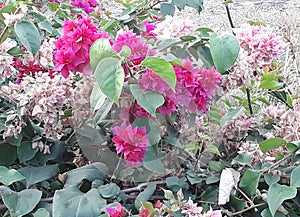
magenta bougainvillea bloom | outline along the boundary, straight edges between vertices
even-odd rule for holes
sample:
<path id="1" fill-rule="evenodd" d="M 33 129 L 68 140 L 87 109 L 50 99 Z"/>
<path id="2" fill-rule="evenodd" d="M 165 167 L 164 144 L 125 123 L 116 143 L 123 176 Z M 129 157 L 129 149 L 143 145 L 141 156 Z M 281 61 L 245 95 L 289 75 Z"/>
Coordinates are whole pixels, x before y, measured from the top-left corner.
<path id="1" fill-rule="evenodd" d="M 198 69 L 193 66 L 191 61 L 187 59 L 184 63 L 184 67 L 175 66 L 174 69 L 176 74 L 177 80 L 182 86 L 178 85 L 180 87 L 176 88 L 176 91 L 177 99 L 183 104 L 185 108 L 189 109 L 194 112 L 195 111 L 193 107 L 187 107 L 190 105 L 185 103 L 188 101 L 189 102 L 194 101 L 198 110 L 206 111 L 206 104 L 209 98 L 202 84 L 201 85 L 201 80 L 197 76 Z M 190 94 L 192 98 L 192 100 L 185 99 L 189 95 L 184 91 L 183 86 L 187 89 Z M 182 92 L 183 93 L 185 92 L 185 97 L 183 97 L 177 93 L 178 88 L 178 92 Z"/>
<path id="2" fill-rule="evenodd" d="M 38 72 L 44 72 L 47 70 L 38 64 L 35 64 L 34 59 L 33 61 L 29 61 L 27 65 L 26 65 L 20 60 L 19 59 L 15 59 L 13 64 L 11 65 L 14 67 L 18 70 L 18 73 L 16 83 L 20 84 L 24 75 L 25 74 L 33 76 Z"/>
<path id="3" fill-rule="evenodd" d="M 200 80 L 203 87 L 206 92 L 207 95 L 210 99 L 213 95 L 215 90 L 218 86 L 218 85 L 221 81 L 222 77 L 220 73 L 219 74 L 213 66 L 211 69 L 204 69 L 206 68 L 199 69 L 195 69 L 196 73 L 195 71 L 198 80 Z"/>
<path id="4" fill-rule="evenodd" d="M 126 216 L 126 212 L 125 211 L 121 205 L 122 204 L 118 203 L 115 208 L 106 208 L 106 210 L 110 217 L 124 217 Z"/>
<path id="5" fill-rule="evenodd" d="M 120 126 L 116 126 L 111 129 L 114 135 L 115 136 L 111 139 L 115 144 L 117 153 L 119 154 L 120 153 L 124 154 L 124 159 L 127 161 L 126 166 L 128 167 L 136 165 L 137 163 L 141 163 L 141 162 L 144 157 L 144 155 L 147 150 L 147 145 L 149 144 L 149 140 L 146 134 L 146 127 L 137 127 L 133 128 L 131 124 L 127 126 L 124 123 Z"/>
<path id="6" fill-rule="evenodd" d="M 154 33 L 153 30 L 155 30 L 156 26 L 155 24 L 148 23 L 150 22 L 148 20 L 144 20 L 144 21 L 140 23 L 145 26 L 146 30 L 147 31 L 140 31 L 141 35 L 145 37 L 154 37 L 158 35 Z"/>
<path id="7" fill-rule="evenodd" d="M 99 3 L 95 0 L 75 0 L 70 4 L 75 7 L 81 8 L 88 14 L 89 14 L 95 10 L 95 7 L 99 5 Z"/>
<path id="8" fill-rule="evenodd" d="M 89 50 L 93 42 L 99 38 L 108 38 L 108 34 L 105 32 L 100 34 L 97 28 L 92 23 L 91 18 L 86 18 L 82 17 L 77 21 L 72 20 L 66 21 L 63 26 L 64 35 L 59 38 L 55 43 L 56 51 L 54 52 L 55 71 L 60 71 L 64 77 L 68 77 L 70 72 L 80 72 L 86 75 L 91 74 L 92 70 L 91 71 L 90 61 Z"/>
<path id="9" fill-rule="evenodd" d="M 115 44 L 114 43 L 113 48 L 116 52 L 120 52 L 123 46 L 125 45 L 129 47 L 131 51 L 131 54 L 128 59 L 130 60 L 133 65 L 137 65 L 141 63 L 149 54 L 152 55 L 154 54 L 154 51 L 150 51 L 150 49 L 148 45 L 139 37 L 131 30 L 124 34 L 120 34 L 117 36 Z"/>

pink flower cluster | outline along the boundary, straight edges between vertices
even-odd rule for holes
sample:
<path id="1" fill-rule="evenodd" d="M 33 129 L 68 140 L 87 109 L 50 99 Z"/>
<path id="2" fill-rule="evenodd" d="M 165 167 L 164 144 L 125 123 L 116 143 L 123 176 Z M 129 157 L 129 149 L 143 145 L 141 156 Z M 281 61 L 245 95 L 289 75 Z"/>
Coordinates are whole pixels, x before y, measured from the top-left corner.
<path id="1" fill-rule="evenodd" d="M 237 30 L 237 34 L 236 34 L 241 46 L 248 54 L 252 60 L 252 65 L 254 69 L 261 68 L 270 64 L 273 59 L 278 57 L 283 50 L 283 45 L 279 38 L 274 34 L 270 28 L 262 26 L 252 26 L 249 24 L 244 24 L 241 28 Z"/>
<path id="2" fill-rule="evenodd" d="M 113 49 L 117 52 L 121 52 L 122 48 L 124 45 L 129 47 L 131 51 L 131 54 L 128 59 L 130 60 L 133 65 L 137 65 L 141 63 L 149 54 L 152 55 L 154 54 L 154 51 L 150 51 L 148 45 L 139 37 L 131 30 L 123 34 L 119 34 L 116 39 L 115 43 L 113 45 Z"/>
<path id="3" fill-rule="evenodd" d="M 21 60 L 17 59 L 15 59 L 13 64 L 12 65 L 17 69 L 19 73 L 18 72 L 16 83 L 20 84 L 25 74 L 33 76 L 37 73 L 40 72 L 44 72 L 47 70 L 38 64 L 36 64 L 34 60 L 28 62 L 28 64 L 24 64 Z"/>
<path id="4" fill-rule="evenodd" d="M 114 135 L 115 136 L 111 139 L 115 144 L 117 153 L 119 154 L 120 153 L 124 154 L 124 159 L 127 161 L 126 164 L 127 167 L 133 166 L 138 163 L 142 163 L 141 162 L 144 157 L 144 153 L 148 150 L 147 145 L 149 144 L 149 140 L 146 134 L 146 127 L 137 127 L 133 128 L 131 124 L 127 126 L 124 123 L 120 126 L 116 126 L 111 129 Z"/>
<path id="5" fill-rule="evenodd" d="M 75 0 L 70 4 L 73 6 L 78 8 L 82 8 L 87 14 L 89 14 L 94 11 L 95 7 L 99 5 L 99 3 L 95 0 Z"/>
<path id="6" fill-rule="evenodd" d="M 64 77 L 68 77 L 70 72 L 80 72 L 86 75 L 92 74 L 90 63 L 89 50 L 93 42 L 99 38 L 108 38 L 107 33 L 99 34 L 97 27 L 92 24 L 91 18 L 80 18 L 77 22 L 73 20 L 65 21 L 63 27 L 64 35 L 55 42 L 56 50 L 54 53 L 55 56 L 54 60 L 56 64 L 55 67 L 55 71 L 60 71 Z"/>
<path id="7" fill-rule="evenodd" d="M 109 208 L 111 207 L 106 208 L 106 212 L 108 213 L 110 217 L 125 217 L 126 215 L 126 211 L 125 211 L 120 203 L 118 203 L 115 208 Z"/>
<path id="8" fill-rule="evenodd" d="M 193 203 L 193 202 L 189 197 L 189 200 L 183 205 L 181 213 L 182 213 L 184 217 L 218 217 L 222 217 L 222 215 L 221 210 L 210 210 L 206 213 L 202 214 L 203 208 L 197 206 L 197 203 Z"/>

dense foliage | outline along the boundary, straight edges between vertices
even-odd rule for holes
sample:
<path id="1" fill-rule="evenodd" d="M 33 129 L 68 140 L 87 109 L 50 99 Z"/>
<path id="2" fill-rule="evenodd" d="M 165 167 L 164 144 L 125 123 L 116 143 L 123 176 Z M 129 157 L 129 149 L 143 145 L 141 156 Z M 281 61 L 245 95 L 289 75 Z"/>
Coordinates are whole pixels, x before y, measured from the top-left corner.
<path id="1" fill-rule="evenodd" d="M 33 216 L 38 217 L 75 217 L 170 216 L 191 216 L 210 217 L 233 216 L 300 216 L 300 210 L 298 188 L 300 184 L 300 167 L 298 162 L 300 145 L 300 119 L 299 74 L 285 63 L 283 56 L 292 55 L 288 38 L 261 22 L 250 21 L 236 28 L 230 16 L 229 1 L 224 3 L 232 29 L 228 32 L 217 32 L 210 28 L 192 25 L 187 21 L 174 16 L 178 11 L 189 8 L 200 14 L 204 6 L 202 0 L 170 1 L 149 0 L 137 1 L 115 1 L 120 7 L 120 12 L 109 11 L 100 0 L 51 1 L 5 1 L 0 4 L 0 135 L 0 193 L 1 197 L 0 214 L 9 217 Z"/>

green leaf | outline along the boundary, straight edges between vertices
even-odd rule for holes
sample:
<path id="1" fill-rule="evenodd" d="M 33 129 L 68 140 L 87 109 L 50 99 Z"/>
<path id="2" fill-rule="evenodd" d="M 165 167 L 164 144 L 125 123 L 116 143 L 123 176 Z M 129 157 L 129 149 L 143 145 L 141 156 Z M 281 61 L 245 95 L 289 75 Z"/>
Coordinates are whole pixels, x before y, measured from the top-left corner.
<path id="1" fill-rule="evenodd" d="M 32 146 L 32 142 L 25 141 L 27 142 L 22 142 L 20 146 L 17 147 L 17 154 L 20 161 L 22 163 L 26 161 L 28 161 L 32 159 L 34 157 L 38 150 L 37 149 L 33 149 Z"/>
<path id="2" fill-rule="evenodd" d="M 64 189 L 55 191 L 53 202 L 53 216 L 58 217 L 64 217 L 68 216 L 77 217 L 81 217 L 85 216 L 92 217 L 98 217 L 102 212 L 103 207 L 106 203 L 106 200 L 102 198 L 98 190 L 96 189 L 92 189 L 86 193 L 81 192 L 76 186 L 70 186 Z"/>
<path id="3" fill-rule="evenodd" d="M 171 89 L 175 90 L 176 82 L 176 75 L 172 66 L 169 62 L 165 61 L 165 60 L 154 57 L 147 57 L 142 63 L 142 65 L 151 69 L 160 76 L 163 80 L 167 82 L 171 88 Z"/>
<path id="4" fill-rule="evenodd" d="M 276 212 L 275 215 L 272 215 L 269 209 L 267 208 L 265 209 L 261 212 L 261 216 L 264 217 L 283 217 L 287 216 L 285 215 L 284 214 L 280 212 Z"/>
<path id="5" fill-rule="evenodd" d="M 222 126 L 223 126 L 234 119 L 235 118 L 243 114 L 244 114 L 245 109 L 243 107 L 235 108 L 231 107 L 233 108 L 229 108 L 227 112 L 220 120 L 221 127 Z"/>
<path id="6" fill-rule="evenodd" d="M 232 165 L 235 164 L 246 165 L 250 165 L 252 157 L 251 159 L 251 156 L 248 154 L 239 154 L 237 157 L 232 160 Z"/>
<path id="7" fill-rule="evenodd" d="M 102 38 L 100 38 L 94 42 L 90 48 L 90 62 L 93 72 L 97 67 L 97 66 L 102 59 L 109 57 L 111 57 L 117 54 L 112 48 L 108 39 Z"/>
<path id="8" fill-rule="evenodd" d="M 51 23 L 47 20 L 42 20 L 44 21 L 38 22 L 38 24 L 39 28 L 48 32 L 48 33 L 52 34 L 53 30 Z"/>
<path id="9" fill-rule="evenodd" d="M 293 143 L 289 142 L 286 144 L 286 146 L 287 150 L 292 153 L 294 153 L 300 149 L 300 147 L 297 145 Z"/>
<path id="10" fill-rule="evenodd" d="M 218 148 L 214 145 L 208 145 L 204 150 L 203 152 L 206 153 L 211 153 L 217 155 L 221 156 L 220 155 L 220 152 Z"/>
<path id="11" fill-rule="evenodd" d="M 18 170 L 22 175 L 26 177 L 26 180 L 23 181 L 27 189 L 28 188 L 35 184 L 49 179 L 57 175 L 58 173 L 58 165 L 54 164 L 56 165 L 49 165 L 38 167 L 34 167 L 30 166 L 26 167 L 23 167 Z"/>
<path id="12" fill-rule="evenodd" d="M 26 178 L 19 173 L 19 172 L 14 169 L 9 169 L 3 166 L 0 166 L 0 182 L 7 186 L 10 185 L 15 182 L 25 179 Z"/>
<path id="13" fill-rule="evenodd" d="M 131 50 L 128 46 L 124 45 L 123 46 L 120 52 L 119 51 L 120 56 L 124 57 L 128 57 L 127 58 L 131 55 Z"/>
<path id="14" fill-rule="evenodd" d="M 28 20 L 23 20 L 17 23 L 16 22 L 14 29 L 15 33 L 22 44 L 26 49 L 34 55 L 37 53 L 40 47 L 41 41 L 41 37 L 39 32 L 35 25 L 30 21 Z"/>
<path id="15" fill-rule="evenodd" d="M 170 39 L 166 39 L 159 42 L 157 46 L 157 50 L 160 51 L 161 51 L 168 48 L 182 43 L 181 39 L 176 38 L 172 38 Z"/>
<path id="16" fill-rule="evenodd" d="M 280 205 L 285 201 L 285 200 L 294 198 L 297 194 L 297 188 L 295 187 L 291 187 L 283 185 L 277 184 L 279 183 L 273 183 L 268 190 L 268 196 L 267 201 L 269 208 L 270 211 L 273 217 L 275 214 Z"/>
<path id="17" fill-rule="evenodd" d="M 160 131 L 160 129 L 158 125 L 154 120 L 147 118 L 137 118 L 132 125 L 134 127 L 138 126 L 139 127 L 146 127 L 146 132 L 148 137 L 150 141 L 150 145 L 153 145 L 159 142 L 161 138 Z"/>
<path id="18" fill-rule="evenodd" d="M 194 172 L 190 170 L 188 171 L 187 172 L 187 176 L 186 176 L 188 180 L 191 184 L 191 185 L 195 185 L 194 184 L 202 182 L 202 179 L 199 175 L 199 174 L 194 173 Z"/>
<path id="19" fill-rule="evenodd" d="M 280 138 L 270 138 L 272 139 L 268 139 L 260 143 L 259 146 L 262 152 L 265 153 L 269 151 L 280 147 L 287 142 L 284 139 Z"/>
<path id="20" fill-rule="evenodd" d="M 120 178 L 123 182 L 128 176 L 131 176 L 135 171 L 135 169 L 131 168 L 126 168 L 122 170 L 121 170 L 120 174 Z"/>
<path id="21" fill-rule="evenodd" d="M 141 206 L 143 201 L 148 201 L 155 191 L 156 189 L 156 184 L 152 182 L 149 182 L 145 190 L 138 194 L 138 195 L 135 200 L 135 206 L 138 210 Z"/>
<path id="22" fill-rule="evenodd" d="M 157 153 L 153 147 L 154 146 L 150 146 L 149 145 L 148 150 L 145 154 L 145 156 L 143 159 L 143 166 L 148 170 L 155 173 L 161 174 L 165 174 L 166 172 L 166 171 L 162 162 L 160 158 L 163 156 L 158 154 Z"/>
<path id="23" fill-rule="evenodd" d="M 219 35 L 218 36 L 216 32 L 211 35 L 210 40 L 210 50 L 215 67 L 218 72 L 223 73 L 232 66 L 235 62 L 238 56 L 240 48 L 239 42 L 235 36 L 229 34 L 223 35 Z"/>
<path id="24" fill-rule="evenodd" d="M 276 183 L 280 180 L 280 176 L 276 175 L 268 174 L 264 174 L 264 178 L 266 183 L 270 186 L 275 183 Z"/>
<path id="25" fill-rule="evenodd" d="M 8 166 L 15 162 L 15 161 L 17 158 L 17 147 L 9 144 L 4 144 L 0 146 L 0 165 L 4 166 Z"/>
<path id="26" fill-rule="evenodd" d="M 185 177 L 179 178 L 176 176 L 172 176 L 167 178 L 166 179 L 166 183 L 168 188 L 174 192 L 178 192 L 181 189 L 188 189 L 189 187 L 188 182 L 187 184 L 186 179 Z"/>
<path id="27" fill-rule="evenodd" d="M 102 197 L 107 199 L 109 198 L 113 199 L 117 197 L 120 192 L 121 191 L 119 186 L 114 183 L 110 183 L 110 184 L 100 186 L 98 189 L 99 192 Z"/>
<path id="28" fill-rule="evenodd" d="M 0 191 L 2 199 L 6 207 L 9 209 L 11 216 L 17 217 L 21 217 L 27 214 L 33 210 L 40 200 L 42 195 L 42 192 L 36 189 L 26 189 L 20 192 L 17 192 L 13 191 L 9 188 L 4 186 L 0 186 Z"/>
<path id="29" fill-rule="evenodd" d="M 153 116 L 155 117 L 156 109 L 162 105 L 164 104 L 164 97 L 159 93 L 148 90 L 144 90 L 140 88 L 138 84 L 132 84 L 131 86 L 130 84 L 130 89 L 134 97 L 137 101 L 138 104 L 142 107 L 149 113 Z"/>
<path id="30" fill-rule="evenodd" d="M 91 164 L 72 170 L 68 172 L 68 175 L 64 186 L 65 188 L 71 186 L 76 186 L 84 179 L 85 179 L 91 182 L 97 179 L 104 180 L 107 178 L 108 174 L 108 169 L 106 165 L 100 162 L 96 162 L 96 163 Z"/>
<path id="31" fill-rule="evenodd" d="M 273 90 L 278 90 L 282 88 L 283 87 L 283 83 L 280 83 L 274 80 L 272 81 L 264 80 L 262 81 L 261 82 L 261 83 L 259 87 L 262 88 Z"/>
<path id="32" fill-rule="evenodd" d="M 290 186 L 295 187 L 300 187 L 300 166 L 298 166 L 292 170 L 290 180 Z"/>
<path id="33" fill-rule="evenodd" d="M 43 208 L 39 208 L 34 214 L 33 212 L 33 217 L 50 217 L 50 213 L 46 210 L 48 209 Z"/>
<path id="34" fill-rule="evenodd" d="M 160 8 L 161 14 L 164 16 L 169 15 L 173 16 L 175 12 L 175 8 L 173 4 L 165 3 L 161 3 Z"/>
<path id="35" fill-rule="evenodd" d="M 259 183 L 260 175 L 261 175 L 260 172 L 252 169 L 248 169 L 244 174 L 241 179 L 239 185 L 239 186 L 244 192 L 245 193 L 249 196 L 254 196 Z"/>
<path id="36" fill-rule="evenodd" d="M 119 104 L 118 100 L 121 93 L 125 77 L 125 74 L 123 69 L 121 65 L 121 61 L 115 58 L 108 57 L 101 60 L 97 66 L 95 72 L 95 76 L 100 88 L 102 92 L 114 102 L 118 105 Z"/>
<path id="37" fill-rule="evenodd" d="M 32 217 L 51 217 L 49 211 L 45 208 L 42 207 L 42 208 L 37 209 L 35 213 L 31 214 L 34 216 Z"/>
<path id="38" fill-rule="evenodd" d="M 221 172 L 225 167 L 223 163 L 219 161 L 209 161 L 209 162 L 208 164 L 210 169 L 215 172 Z"/>
<path id="39" fill-rule="evenodd" d="M 214 63 L 211 55 L 210 50 L 208 47 L 204 46 L 198 46 L 197 49 L 197 53 L 199 56 L 205 67 L 209 69 L 213 67 L 214 65 Z"/>

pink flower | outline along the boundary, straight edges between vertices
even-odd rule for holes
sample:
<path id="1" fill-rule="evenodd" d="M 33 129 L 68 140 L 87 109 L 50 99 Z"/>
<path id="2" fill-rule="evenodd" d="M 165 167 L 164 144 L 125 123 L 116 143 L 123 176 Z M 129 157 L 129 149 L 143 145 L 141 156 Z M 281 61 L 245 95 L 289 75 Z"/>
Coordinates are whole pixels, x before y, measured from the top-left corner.
<path id="1" fill-rule="evenodd" d="M 89 14 L 94 11 L 95 7 L 99 5 L 99 3 L 95 0 L 74 0 L 71 4 L 72 6 L 84 9 L 84 11 L 88 14 Z"/>
<path id="2" fill-rule="evenodd" d="M 241 28 L 236 30 L 238 39 L 242 48 L 244 49 L 253 60 L 252 67 L 253 65 L 253 69 L 261 68 L 270 64 L 273 59 L 278 57 L 283 50 L 283 45 L 279 38 L 274 34 L 270 28 L 263 26 L 252 26 L 249 24 L 244 24 Z"/>
<path id="3" fill-rule="evenodd" d="M 156 26 L 155 24 L 148 23 L 150 22 L 148 20 L 144 20 L 141 24 L 143 24 L 145 26 L 146 30 L 147 31 L 140 31 L 141 35 L 147 37 L 154 37 L 158 35 L 154 33 L 153 30 L 155 30 Z"/>
<path id="4" fill-rule="evenodd" d="M 148 209 L 145 209 L 139 213 L 139 216 L 142 217 L 150 217 L 150 214 Z"/>
<path id="5" fill-rule="evenodd" d="M 106 210 L 110 217 L 124 217 L 126 216 L 126 212 L 125 211 L 119 202 L 116 206 L 116 208 L 112 209 L 114 208 L 106 208 Z"/>
<path id="6" fill-rule="evenodd" d="M 16 83 L 20 84 L 24 75 L 25 74 L 33 76 L 38 72 L 44 72 L 47 70 L 38 64 L 35 64 L 34 61 L 30 61 L 29 60 L 28 65 L 23 64 L 23 62 L 21 60 L 17 59 L 16 58 L 13 64 L 12 64 L 19 72 L 17 76 L 17 78 Z"/>
<path id="7" fill-rule="evenodd" d="M 175 94 L 166 81 L 163 80 L 158 74 L 153 71 L 149 69 L 147 69 L 143 76 L 140 80 L 140 87 L 146 90 L 149 90 L 157 92 L 163 95 L 165 99 L 165 103 L 157 109 L 158 112 L 163 115 L 168 115 L 170 116 L 173 112 L 177 110 L 177 106 Z"/>
<path id="8" fill-rule="evenodd" d="M 152 117 L 151 114 L 150 114 L 139 105 L 140 104 L 135 103 L 134 105 L 134 109 L 132 109 L 132 105 L 126 108 L 122 108 L 119 115 L 120 120 L 124 122 L 129 121 L 129 123 L 133 123 L 137 118 L 150 118 Z"/>
<path id="9" fill-rule="evenodd" d="M 196 105 L 198 110 L 206 111 L 206 104 L 209 98 L 206 92 L 201 83 L 200 78 L 197 77 L 197 73 L 198 69 L 193 66 L 191 61 L 187 59 L 184 63 L 184 66 L 182 67 L 175 66 L 174 69 L 177 78 L 177 82 L 184 86 L 187 89 Z M 186 108 L 192 110 L 190 111 L 195 111 L 194 108 L 190 108 L 188 104 L 187 103 L 181 100 L 183 100 L 187 101 L 179 95 L 178 99 Z M 179 91 L 183 92 L 182 88 L 184 87 L 180 86 L 179 85 L 180 90 Z M 177 87 L 176 90 L 176 96 L 178 94 L 177 91 Z M 190 98 L 188 101 L 191 102 Z"/>
<path id="10" fill-rule="evenodd" d="M 91 18 L 80 18 L 77 22 L 72 20 L 66 21 L 63 26 L 64 35 L 55 42 L 56 50 L 54 53 L 55 57 L 54 60 L 56 64 L 54 69 L 61 72 L 64 77 L 68 77 L 70 72 L 80 72 L 86 75 L 92 74 L 90 63 L 89 50 L 93 42 L 99 38 L 108 38 L 108 34 L 104 33 L 100 34 L 97 28 L 92 23 Z"/>
<path id="11" fill-rule="evenodd" d="M 155 53 L 153 51 L 149 51 L 151 49 L 148 46 L 143 40 L 130 30 L 127 33 L 118 35 L 115 44 L 114 43 L 113 48 L 116 52 L 120 52 L 123 46 L 125 45 L 129 47 L 131 51 L 131 56 L 130 54 L 129 59 L 133 65 L 137 65 L 141 63 L 148 55 L 149 52 L 151 56 Z"/>
<path id="12" fill-rule="evenodd" d="M 127 126 L 124 123 L 120 126 L 116 126 L 111 129 L 114 135 L 115 136 L 111 139 L 115 144 L 117 153 L 119 154 L 120 153 L 124 154 L 124 157 L 127 161 L 126 166 L 129 167 L 141 162 L 144 157 L 144 155 L 147 150 L 147 145 L 149 144 L 149 140 L 146 134 L 146 127 L 137 127 L 133 128 L 131 124 Z"/>
<path id="13" fill-rule="evenodd" d="M 196 72 L 198 80 L 200 80 L 203 87 L 206 92 L 207 95 L 210 99 L 213 95 L 215 90 L 218 86 L 218 85 L 221 81 L 221 77 L 222 77 L 220 73 L 219 74 L 213 66 L 210 70 L 205 68 L 196 70 Z"/>
<path id="14" fill-rule="evenodd" d="M 209 217 L 222 217 L 222 215 L 221 210 L 215 210 L 213 211 L 211 210 L 207 212 L 205 216 L 204 214 L 204 217 L 206 216 Z"/>

